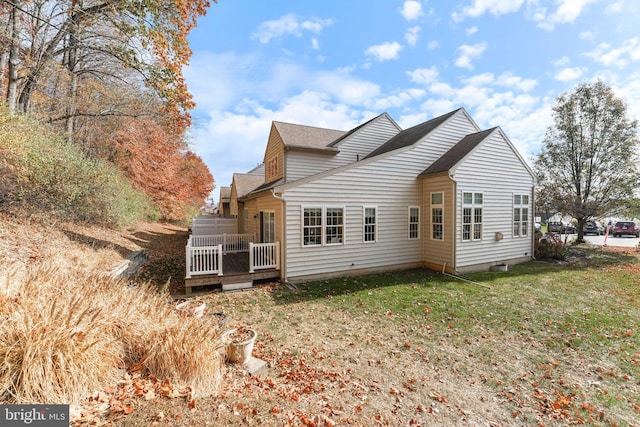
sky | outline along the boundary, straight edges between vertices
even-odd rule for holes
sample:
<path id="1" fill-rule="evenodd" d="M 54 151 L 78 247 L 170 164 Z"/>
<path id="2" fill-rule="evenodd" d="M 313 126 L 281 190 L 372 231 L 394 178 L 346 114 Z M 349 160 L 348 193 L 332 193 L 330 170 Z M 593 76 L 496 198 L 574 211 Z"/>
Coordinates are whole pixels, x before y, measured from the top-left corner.
<path id="1" fill-rule="evenodd" d="M 272 120 L 347 131 L 386 111 L 404 129 L 464 106 L 482 130 L 499 125 L 529 164 L 540 151 L 546 129 L 553 124 L 551 112 L 558 96 L 572 91 L 577 85 L 600 79 L 613 88 L 616 95 L 627 103 L 629 119 L 640 119 L 640 0 L 335 0 L 309 1 L 217 0 L 189 36 L 193 56 L 184 76 L 196 103 L 189 137 L 192 150 L 201 157 L 213 175 L 217 186 L 211 196 L 217 204 L 220 186 L 230 186 L 234 172 L 245 173 L 262 162 Z"/>

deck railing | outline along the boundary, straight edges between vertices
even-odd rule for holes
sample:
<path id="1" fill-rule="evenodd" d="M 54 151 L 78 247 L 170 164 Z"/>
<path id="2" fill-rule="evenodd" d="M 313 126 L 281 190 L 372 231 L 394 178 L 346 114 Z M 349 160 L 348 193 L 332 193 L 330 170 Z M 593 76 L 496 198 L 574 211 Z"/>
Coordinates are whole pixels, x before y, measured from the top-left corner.
<path id="1" fill-rule="evenodd" d="M 187 245 L 186 250 L 186 278 L 190 278 L 195 275 L 223 275 L 223 252 L 222 245 L 220 244 L 216 246 L 198 246 L 196 247 Z"/>
<path id="2" fill-rule="evenodd" d="M 223 254 L 229 253 L 248 252 L 249 250 L 249 243 L 254 241 L 254 234 L 217 234 L 215 235 L 191 235 L 187 244 L 189 246 L 195 247 L 208 246 L 213 246 L 222 245 Z"/>
<path id="3" fill-rule="evenodd" d="M 279 256 L 280 252 L 279 247 L 279 242 L 272 243 L 249 243 L 249 257 L 250 273 L 254 273 L 257 269 L 267 269 L 272 268 L 279 269 L 280 265 Z"/>
<path id="4" fill-rule="evenodd" d="M 223 255 L 229 253 L 248 252 L 249 258 L 249 273 L 253 273 L 257 270 L 272 269 L 280 269 L 280 242 L 270 243 L 254 243 L 254 234 L 192 235 L 188 240 L 186 248 L 186 278 L 201 275 L 223 275 Z"/>

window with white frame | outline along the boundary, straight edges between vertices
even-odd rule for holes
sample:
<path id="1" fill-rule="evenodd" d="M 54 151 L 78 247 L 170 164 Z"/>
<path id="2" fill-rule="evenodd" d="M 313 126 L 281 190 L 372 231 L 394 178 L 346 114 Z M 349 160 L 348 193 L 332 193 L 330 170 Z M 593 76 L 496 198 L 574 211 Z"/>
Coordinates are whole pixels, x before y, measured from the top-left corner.
<path id="1" fill-rule="evenodd" d="M 409 222 L 408 237 L 410 239 L 419 239 L 420 226 L 419 228 L 420 222 L 420 216 L 419 207 L 409 207 L 408 218 Z"/>
<path id="2" fill-rule="evenodd" d="M 302 237 L 302 242 L 303 246 L 314 246 L 344 244 L 344 207 L 303 207 L 302 212 L 303 216 Z"/>
<path id="3" fill-rule="evenodd" d="M 529 216 L 529 195 L 521 195 L 515 194 L 513 197 L 513 236 L 515 237 L 519 236 L 524 237 L 528 235 L 528 228 L 529 224 L 528 220 Z"/>
<path id="4" fill-rule="evenodd" d="M 435 193 L 431 193 L 431 215 L 432 229 L 431 238 L 434 240 L 443 240 L 443 210 L 444 212 L 443 193 L 441 192 L 437 192 Z"/>
<path id="5" fill-rule="evenodd" d="M 325 212 L 326 212 L 325 241 L 326 244 L 340 244 L 344 243 L 344 213 L 343 208 L 326 208 Z"/>
<path id="6" fill-rule="evenodd" d="M 303 208 L 303 246 L 315 246 L 322 245 L 322 231 L 323 227 L 322 216 L 322 208 L 319 207 Z"/>
<path id="7" fill-rule="evenodd" d="M 462 221 L 462 241 L 476 240 L 480 240 L 482 236 L 483 206 L 483 193 L 469 192 L 463 192 Z"/>
<path id="8" fill-rule="evenodd" d="M 375 242 L 377 237 L 377 207 L 364 207 L 363 212 L 363 236 L 364 242 Z"/>

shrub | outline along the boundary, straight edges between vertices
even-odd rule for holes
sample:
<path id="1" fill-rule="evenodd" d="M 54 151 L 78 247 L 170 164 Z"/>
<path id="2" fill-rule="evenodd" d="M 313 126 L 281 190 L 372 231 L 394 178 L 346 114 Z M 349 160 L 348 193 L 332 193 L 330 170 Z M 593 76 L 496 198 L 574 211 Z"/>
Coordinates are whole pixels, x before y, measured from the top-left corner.
<path id="1" fill-rule="evenodd" d="M 123 367 L 141 367 L 160 378 L 168 378 L 178 386 L 193 386 L 195 394 L 205 395 L 215 392 L 221 377 L 222 359 L 219 353 L 222 344 L 220 339 L 221 331 L 216 320 L 206 316 L 200 319 L 181 317 L 167 302 L 166 297 L 147 285 L 134 287 L 102 275 L 66 272 L 54 267 L 41 266 L 30 270 L 26 275 L 16 276 L 7 275 L 0 284 L 0 403 L 77 403 L 90 392 L 110 384 L 123 373 Z"/>
<path id="2" fill-rule="evenodd" d="M 130 225 L 138 221 L 157 218 L 157 209 L 148 197 L 133 188 L 116 167 L 104 161 L 87 159 L 76 145 L 67 143 L 62 136 L 55 134 L 43 125 L 22 116 L 11 116 L 4 110 L 0 110 L 0 151 L 3 155 L 0 164 L 0 170 L 5 176 L 0 183 L 0 201 L 18 203 L 68 220 L 90 222 L 103 225 L 119 227 Z"/>
<path id="3" fill-rule="evenodd" d="M 549 233 L 543 234 L 539 232 L 536 232 L 534 250 L 536 259 L 545 260 L 549 259 L 564 260 L 567 256 L 567 250 L 565 245 L 555 233 Z"/>

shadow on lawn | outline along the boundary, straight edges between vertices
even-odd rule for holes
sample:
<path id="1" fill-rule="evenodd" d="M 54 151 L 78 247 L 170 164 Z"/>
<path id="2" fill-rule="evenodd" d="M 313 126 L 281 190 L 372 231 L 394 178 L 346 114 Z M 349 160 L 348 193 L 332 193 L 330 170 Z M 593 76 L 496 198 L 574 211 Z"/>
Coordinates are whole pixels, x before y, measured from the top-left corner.
<path id="1" fill-rule="evenodd" d="M 272 296 L 277 304 L 290 304 L 343 295 L 347 295 L 367 290 L 402 285 L 411 287 L 418 286 L 422 288 L 451 287 L 463 287 L 481 292 L 490 292 L 490 288 L 495 280 L 512 279 L 572 270 L 581 271 L 586 268 L 597 269 L 624 264 L 640 264 L 640 255 L 631 251 L 610 251 L 597 248 L 570 248 L 567 260 L 550 260 L 544 261 L 538 260 L 511 266 L 508 272 L 492 272 L 488 271 L 468 274 L 455 277 L 427 269 L 416 269 L 374 274 L 363 276 L 344 277 L 303 283 L 295 285 L 297 292 L 286 286 L 282 286 L 275 291 Z"/>

